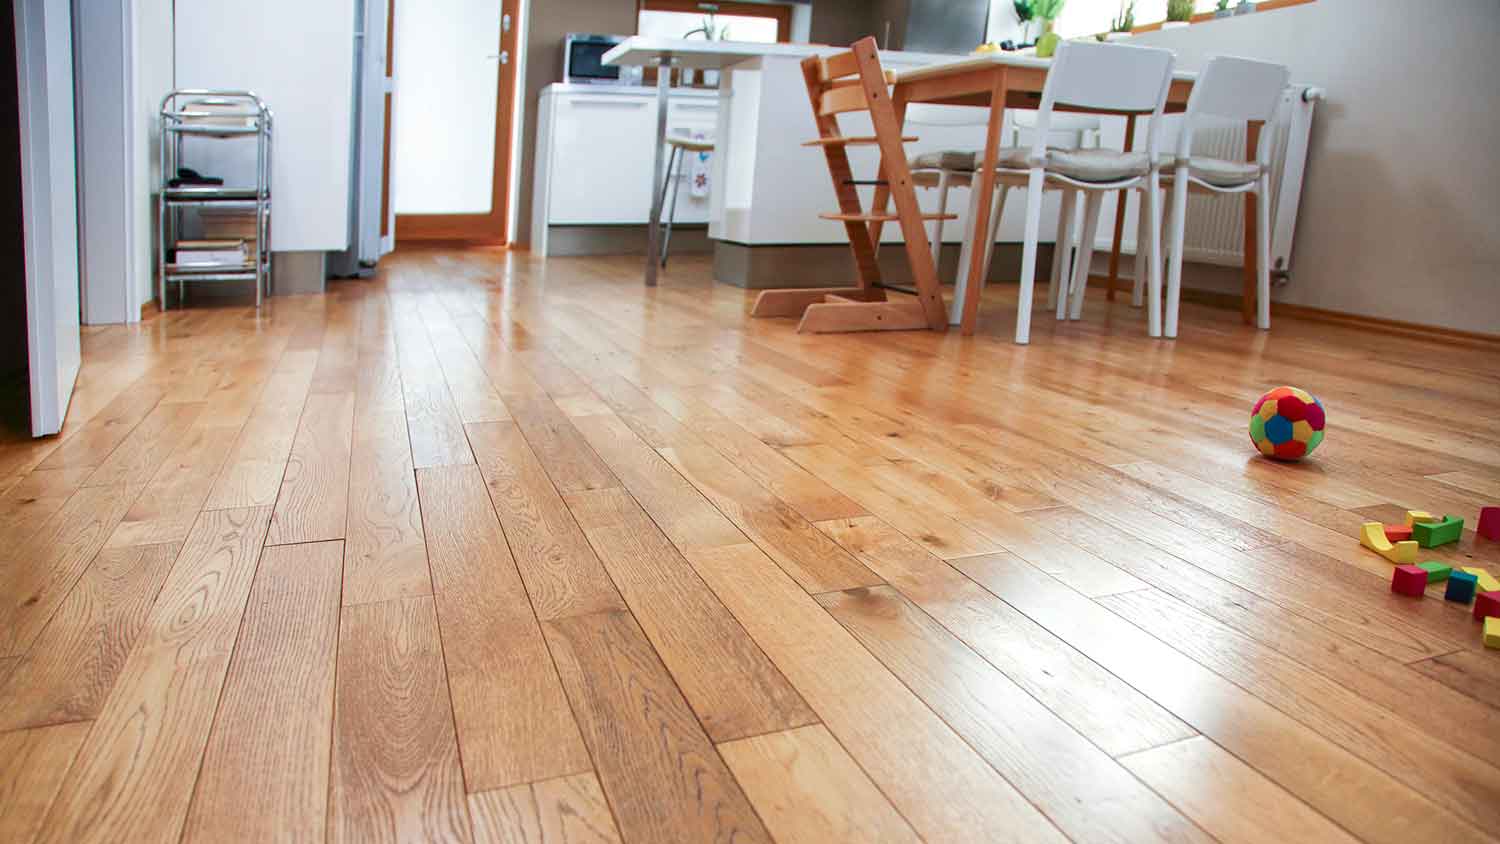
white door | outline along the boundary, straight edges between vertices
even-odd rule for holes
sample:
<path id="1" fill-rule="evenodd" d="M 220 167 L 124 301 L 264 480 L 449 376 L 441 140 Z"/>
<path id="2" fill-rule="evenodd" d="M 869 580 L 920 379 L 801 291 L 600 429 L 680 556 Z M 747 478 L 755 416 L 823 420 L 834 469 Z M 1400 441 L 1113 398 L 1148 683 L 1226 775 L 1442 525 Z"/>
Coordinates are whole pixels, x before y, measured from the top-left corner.
<path id="1" fill-rule="evenodd" d="M 70 0 L 14 0 L 17 53 L 23 225 L 32 434 L 36 436 L 55 434 L 61 429 L 81 361 L 72 50 Z"/>

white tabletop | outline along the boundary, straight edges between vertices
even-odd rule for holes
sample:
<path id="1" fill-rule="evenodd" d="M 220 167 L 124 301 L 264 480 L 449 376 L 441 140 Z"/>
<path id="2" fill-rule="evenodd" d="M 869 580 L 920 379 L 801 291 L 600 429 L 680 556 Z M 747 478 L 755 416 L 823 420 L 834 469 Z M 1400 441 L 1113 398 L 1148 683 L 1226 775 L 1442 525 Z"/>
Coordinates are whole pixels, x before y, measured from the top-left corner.
<path id="1" fill-rule="evenodd" d="M 939 77 L 999 65 L 1014 67 L 1045 69 L 1050 67 L 1053 59 L 1037 57 L 1033 54 L 1000 51 L 959 58 L 949 61 L 943 61 L 921 67 L 897 71 L 897 82 L 907 82 L 926 78 Z M 1173 74 L 1174 79 L 1184 81 L 1194 81 L 1197 73 L 1177 70 Z"/>
<path id="2" fill-rule="evenodd" d="M 719 69 L 752 59 L 768 56 L 782 56 L 800 58 L 826 52 L 834 52 L 833 48 L 817 47 L 805 44 L 740 42 L 679 39 L 647 36 L 633 36 L 610 50 L 602 58 L 603 64 L 620 66 L 653 65 L 661 58 L 671 57 L 679 67 L 703 69 Z"/>

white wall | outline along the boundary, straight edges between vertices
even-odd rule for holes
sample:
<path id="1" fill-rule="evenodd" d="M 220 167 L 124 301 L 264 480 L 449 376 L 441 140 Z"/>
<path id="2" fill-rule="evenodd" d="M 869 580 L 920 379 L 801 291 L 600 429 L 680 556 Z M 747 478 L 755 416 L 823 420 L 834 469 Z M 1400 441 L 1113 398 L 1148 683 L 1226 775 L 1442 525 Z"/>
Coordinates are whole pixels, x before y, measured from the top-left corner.
<path id="1" fill-rule="evenodd" d="M 157 190 L 160 183 L 159 164 L 159 128 L 158 113 L 162 97 L 174 87 L 174 49 L 173 0 L 133 0 L 132 69 L 134 100 L 131 117 L 131 130 L 134 134 L 132 172 L 132 200 L 135 204 L 132 238 L 132 259 L 135 265 L 136 304 L 148 302 L 155 296 L 156 241 L 155 228 Z"/>
<path id="2" fill-rule="evenodd" d="M 1140 36 L 1134 41 L 1177 50 L 1180 66 L 1195 70 L 1212 54 L 1240 55 L 1287 63 L 1294 81 L 1326 87 L 1329 99 L 1316 112 L 1292 262 L 1291 284 L 1275 293 L 1276 300 L 1344 312 L 1500 335 L 1500 110 L 1495 109 L 1495 85 L 1500 76 L 1500 6 L 1495 0 L 1447 0 L 1423 5 L 1415 18 L 1410 4 L 1396 0 L 1321 0 L 1307 5 Z"/>
<path id="3" fill-rule="evenodd" d="M 351 125 L 354 8 L 352 0 L 177 0 L 175 23 L 177 87 L 248 89 L 263 97 L 275 114 L 272 247 L 277 251 L 340 251 L 348 247 L 350 129 Z M 242 143 L 249 154 L 231 158 L 227 140 L 206 156 L 213 169 L 239 179 L 254 178 L 254 144 Z"/>
<path id="4" fill-rule="evenodd" d="M 88 4 L 74 3 L 73 14 L 76 137 L 82 321 L 86 324 L 122 323 L 139 317 L 139 307 L 134 300 L 134 219 L 131 118 L 132 102 L 130 64 L 131 0 L 97 0 Z"/>

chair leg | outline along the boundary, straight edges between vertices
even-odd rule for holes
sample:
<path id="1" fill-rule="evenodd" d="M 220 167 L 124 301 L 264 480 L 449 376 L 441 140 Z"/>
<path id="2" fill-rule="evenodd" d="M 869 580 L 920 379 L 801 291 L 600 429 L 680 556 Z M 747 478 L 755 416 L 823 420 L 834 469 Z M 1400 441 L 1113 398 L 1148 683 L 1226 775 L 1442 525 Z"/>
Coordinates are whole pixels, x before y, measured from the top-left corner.
<path id="1" fill-rule="evenodd" d="M 1024 230 L 1023 252 L 1018 300 L 1015 340 L 1017 344 L 1029 344 L 1030 321 L 1038 244 L 1045 172 L 1042 167 L 1033 167 L 1030 172 L 1027 188 L 1027 206 Z"/>
<path id="2" fill-rule="evenodd" d="M 1104 191 L 1087 191 L 1084 213 L 1085 216 L 1077 255 L 1073 269 L 1073 279 L 1070 291 L 1071 300 L 1070 309 L 1070 319 L 1079 320 L 1081 316 L 1088 278 L 1091 270 L 1092 257 L 1103 205 Z"/>
<path id="3" fill-rule="evenodd" d="M 1268 175 L 1262 175 L 1257 188 L 1257 242 L 1258 264 L 1257 299 L 1257 325 L 1262 330 L 1270 330 L 1270 245 L 1272 234 L 1270 223 L 1270 184 Z"/>
<path id="4" fill-rule="evenodd" d="M 1148 175 L 1147 185 L 1149 213 L 1148 250 L 1148 337 L 1161 337 L 1161 283 L 1162 279 L 1161 266 L 1161 226 L 1162 228 L 1160 185 L 1158 172 L 1154 168 Z M 1186 186 L 1186 173 L 1180 173 L 1177 183 Z"/>
<path id="5" fill-rule="evenodd" d="M 1068 299 L 1062 293 L 1067 287 L 1071 278 L 1071 261 L 1074 247 L 1073 242 L 1076 225 L 1076 191 L 1064 188 L 1062 194 L 1057 240 L 1054 252 L 1048 302 L 1049 308 L 1055 310 L 1057 320 L 1063 320 L 1066 315 L 1063 304 Z"/>
<path id="6" fill-rule="evenodd" d="M 996 194 L 992 208 L 987 236 L 984 246 L 985 251 L 983 265 L 984 269 L 982 279 L 988 280 L 994 247 L 1009 188 L 1004 185 L 997 185 Z"/>
<path id="7" fill-rule="evenodd" d="M 1138 191 L 1137 227 L 1132 296 L 1132 307 L 1141 308 L 1143 304 L 1147 270 L 1146 266 L 1148 250 L 1147 246 L 1148 230 L 1147 219 L 1148 203 L 1144 191 Z"/>
<path id="8" fill-rule="evenodd" d="M 934 264 L 934 272 L 940 276 L 942 240 L 944 225 L 940 215 L 934 222 L 933 232 L 931 240 L 931 248 Z M 949 171 L 943 169 L 940 173 L 938 187 L 939 199 L 937 211 L 939 215 L 945 214 L 951 188 Z"/>
<path id="9" fill-rule="evenodd" d="M 666 215 L 663 237 L 662 250 L 660 265 L 666 268 L 672 229 L 672 223 L 675 216 L 675 207 L 680 187 L 680 180 L 674 180 L 673 171 L 675 165 L 681 170 L 682 148 L 674 146 L 669 157 L 665 180 L 662 187 L 662 205 L 665 206 L 668 186 L 672 188 L 672 196 L 670 208 Z"/>
<path id="10" fill-rule="evenodd" d="M 1185 168 L 1180 168 L 1174 180 L 1169 218 L 1168 241 L 1170 252 L 1167 282 L 1164 334 L 1168 338 L 1176 338 L 1178 330 L 1180 295 L 1188 193 L 1187 173 Z"/>

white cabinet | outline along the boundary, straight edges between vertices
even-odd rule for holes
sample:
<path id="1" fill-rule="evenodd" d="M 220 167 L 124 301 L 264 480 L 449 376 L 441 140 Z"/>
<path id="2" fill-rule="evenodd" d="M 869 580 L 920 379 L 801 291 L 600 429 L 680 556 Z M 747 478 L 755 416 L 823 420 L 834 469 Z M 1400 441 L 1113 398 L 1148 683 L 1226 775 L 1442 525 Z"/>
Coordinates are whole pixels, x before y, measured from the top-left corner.
<path id="1" fill-rule="evenodd" d="M 533 246 L 546 255 L 546 228 L 552 226 L 647 225 L 652 201 L 657 109 L 655 90 L 644 88 L 606 88 L 555 84 L 545 88 L 540 101 L 533 206 Z M 717 91 L 674 91 L 668 105 L 668 133 L 713 138 L 720 106 Z M 677 223 L 702 224 L 708 221 L 709 197 L 692 197 L 690 187 L 691 163 L 684 160 L 677 177 L 681 180 L 675 218 Z"/>

